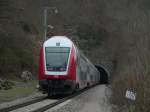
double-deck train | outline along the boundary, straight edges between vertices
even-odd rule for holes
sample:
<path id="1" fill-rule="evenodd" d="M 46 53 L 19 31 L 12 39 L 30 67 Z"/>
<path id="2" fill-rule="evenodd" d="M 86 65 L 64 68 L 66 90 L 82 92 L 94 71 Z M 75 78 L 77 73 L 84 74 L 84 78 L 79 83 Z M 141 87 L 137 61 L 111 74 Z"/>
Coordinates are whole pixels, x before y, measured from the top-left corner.
<path id="1" fill-rule="evenodd" d="M 44 42 L 43 46 L 41 48 L 40 52 L 39 71 L 38 77 L 39 81 L 39 84 L 42 91 L 48 93 L 48 96 L 59 94 L 69 94 L 75 91 L 77 91 L 84 88 L 88 86 L 91 86 L 99 83 L 100 81 L 100 73 L 96 68 L 83 54 L 70 39 L 65 36 L 54 36 Z"/>

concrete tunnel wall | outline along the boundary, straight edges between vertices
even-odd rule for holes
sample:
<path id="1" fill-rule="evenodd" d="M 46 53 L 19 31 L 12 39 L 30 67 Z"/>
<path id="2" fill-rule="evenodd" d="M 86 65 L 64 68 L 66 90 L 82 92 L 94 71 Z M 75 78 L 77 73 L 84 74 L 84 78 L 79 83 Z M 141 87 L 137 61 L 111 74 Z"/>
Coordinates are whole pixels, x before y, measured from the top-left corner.
<path id="1" fill-rule="evenodd" d="M 109 82 L 109 74 L 107 70 L 106 71 L 106 67 L 105 69 L 102 65 L 95 65 L 96 69 L 97 68 L 101 75 L 100 78 L 100 83 L 103 84 L 108 84 Z"/>

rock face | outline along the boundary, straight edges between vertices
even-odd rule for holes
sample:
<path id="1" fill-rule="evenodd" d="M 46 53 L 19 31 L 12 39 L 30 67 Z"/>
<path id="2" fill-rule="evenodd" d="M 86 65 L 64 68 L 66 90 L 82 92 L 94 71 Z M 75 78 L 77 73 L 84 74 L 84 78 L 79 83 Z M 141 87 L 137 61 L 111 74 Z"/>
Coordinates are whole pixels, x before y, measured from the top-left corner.
<path id="1" fill-rule="evenodd" d="M 31 81 L 29 80 L 33 80 L 33 76 L 31 72 L 27 71 L 23 71 L 21 75 L 22 80 L 26 82 Z"/>
<path id="2" fill-rule="evenodd" d="M 0 90 L 6 90 L 11 89 L 14 84 L 14 83 L 11 82 L 11 81 L 0 79 Z"/>

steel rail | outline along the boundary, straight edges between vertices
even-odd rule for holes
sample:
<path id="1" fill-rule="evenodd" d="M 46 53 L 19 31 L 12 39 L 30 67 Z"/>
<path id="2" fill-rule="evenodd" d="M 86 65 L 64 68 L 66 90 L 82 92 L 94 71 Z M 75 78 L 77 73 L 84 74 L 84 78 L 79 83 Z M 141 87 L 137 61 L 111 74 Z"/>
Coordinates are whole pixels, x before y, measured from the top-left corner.
<path id="1" fill-rule="evenodd" d="M 38 109 L 31 111 L 32 112 L 43 112 L 56 106 L 74 97 L 79 95 L 87 90 L 92 88 L 96 86 L 96 85 L 88 87 L 87 87 L 72 94 L 57 101 L 48 105 L 42 107 Z M 36 99 L 23 103 L 19 104 L 4 108 L 0 109 L 0 112 L 8 112 L 19 109 L 20 108 L 28 106 L 32 104 L 34 104 L 38 102 L 40 102 L 48 98 L 46 97 L 43 97 Z"/>
<path id="2" fill-rule="evenodd" d="M 30 112 L 43 112 L 56 106 L 74 97 L 79 95 L 87 90 L 92 88 L 96 86 L 96 85 L 92 86 L 91 86 L 76 92 L 67 97 L 61 99 L 53 103 L 40 108 L 36 110 Z"/>
<path id="3" fill-rule="evenodd" d="M 36 103 L 42 101 L 46 99 L 46 97 L 40 97 L 40 98 L 29 101 L 15 105 L 8 107 L 0 109 L 0 112 L 9 112 L 23 107 Z"/>

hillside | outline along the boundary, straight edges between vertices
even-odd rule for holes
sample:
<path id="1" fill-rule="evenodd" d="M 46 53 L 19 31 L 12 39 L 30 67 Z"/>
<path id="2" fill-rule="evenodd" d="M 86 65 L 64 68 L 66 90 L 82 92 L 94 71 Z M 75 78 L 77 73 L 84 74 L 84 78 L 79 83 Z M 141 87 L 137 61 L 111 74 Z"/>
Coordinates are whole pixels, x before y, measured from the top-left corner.
<path id="1" fill-rule="evenodd" d="M 38 4 L 37 3 L 35 8 L 33 4 L 34 3 L 30 3 L 22 0 L 23 1 L 17 0 L 14 1 L 10 0 L 1 0 L 0 3 L 0 50 L 1 54 L 0 59 L 0 73 L 2 77 L 4 77 L 3 76 L 8 78 L 12 76 L 13 77 L 18 77 L 21 73 L 24 70 L 29 69 L 30 71 L 34 71 L 37 63 L 36 55 L 38 55 L 38 51 L 37 46 L 38 45 L 37 41 L 40 36 L 40 29 L 39 24 L 41 21 L 39 17 L 35 20 L 36 19 L 33 19 L 37 17 L 36 10 L 37 12 L 41 9 L 38 8 Z"/>
<path id="2" fill-rule="evenodd" d="M 48 25 L 55 27 L 52 29 L 48 29 L 48 35 L 62 35 L 66 34 L 84 51 L 85 55 L 89 57 L 92 62 L 96 64 L 102 64 L 110 71 L 111 75 L 111 81 L 113 93 L 112 102 L 120 107 L 122 107 L 128 103 L 125 98 L 125 93 L 127 89 L 131 89 L 137 93 L 137 99 L 131 107 L 133 110 L 133 112 L 146 112 L 150 111 L 148 98 L 150 97 L 150 93 L 149 89 L 150 85 L 149 80 L 150 80 L 149 71 L 150 58 L 149 60 L 150 53 L 148 51 L 150 47 L 149 29 L 150 27 L 150 2 L 147 0 L 137 1 L 139 0 L 115 0 L 111 1 L 105 0 L 57 0 L 54 1 L 50 0 L 33 0 L 29 1 L 19 0 L 0 0 L 0 53 L 1 51 L 0 60 L 0 76 L 8 78 L 11 77 L 19 77 L 23 70 L 28 70 L 36 74 L 37 72 L 38 60 L 39 44 L 43 39 L 43 28 L 42 24 L 43 18 L 43 11 L 44 7 L 54 7 L 58 9 L 58 13 L 56 15 L 53 10 L 49 10 L 48 15 Z"/>

